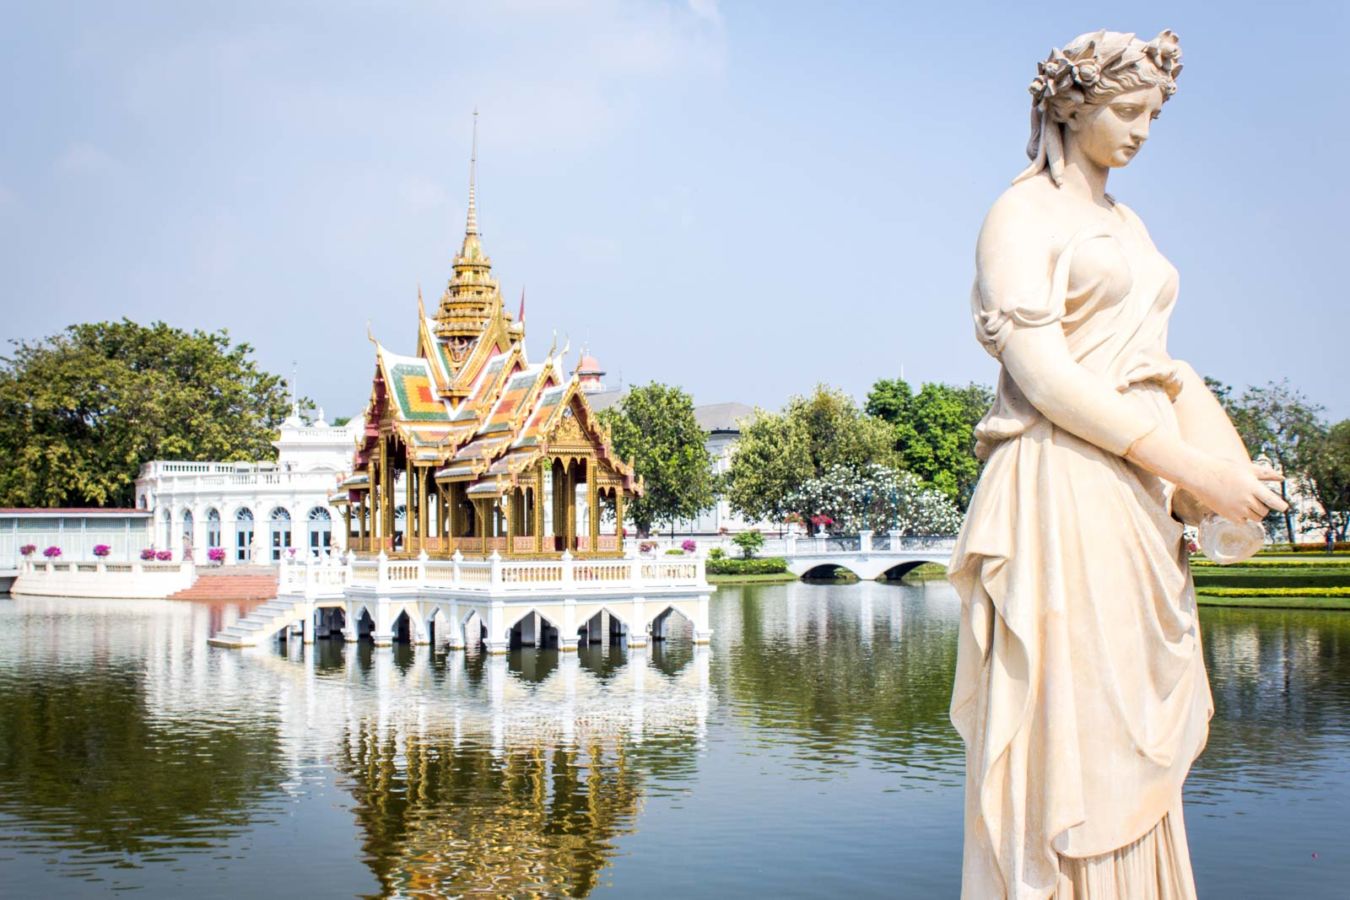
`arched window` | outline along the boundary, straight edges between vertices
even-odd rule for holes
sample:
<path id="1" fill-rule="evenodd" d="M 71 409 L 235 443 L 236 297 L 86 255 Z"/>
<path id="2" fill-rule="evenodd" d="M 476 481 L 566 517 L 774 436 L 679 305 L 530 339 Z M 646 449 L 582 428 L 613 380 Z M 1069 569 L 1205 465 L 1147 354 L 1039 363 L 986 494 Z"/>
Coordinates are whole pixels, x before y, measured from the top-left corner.
<path id="1" fill-rule="evenodd" d="M 271 557 L 272 561 L 279 561 L 284 551 L 292 546 L 291 537 L 291 518 L 289 512 L 281 507 L 277 507 L 270 514 L 270 537 Z"/>
<path id="2" fill-rule="evenodd" d="M 207 514 L 207 528 L 206 535 L 208 548 L 221 547 L 221 517 L 219 511 L 213 507 L 208 509 Z"/>
<path id="3" fill-rule="evenodd" d="M 236 561 L 245 562 L 250 561 L 252 557 L 252 547 L 254 539 L 254 516 L 250 509 L 243 507 L 238 510 L 235 519 L 236 545 Z"/>
<path id="4" fill-rule="evenodd" d="M 330 514 L 326 508 L 316 507 L 310 510 L 307 516 L 308 522 L 308 549 L 313 554 L 321 554 L 331 548 L 332 522 Z"/>

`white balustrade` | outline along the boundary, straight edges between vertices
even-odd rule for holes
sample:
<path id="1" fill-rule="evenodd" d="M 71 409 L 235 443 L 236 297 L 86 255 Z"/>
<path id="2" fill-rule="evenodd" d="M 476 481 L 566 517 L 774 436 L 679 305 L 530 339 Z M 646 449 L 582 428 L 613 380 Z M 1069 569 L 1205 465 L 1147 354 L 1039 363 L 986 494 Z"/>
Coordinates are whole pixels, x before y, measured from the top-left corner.
<path id="1" fill-rule="evenodd" d="M 283 560 L 279 567 L 279 592 L 291 594 L 336 594 L 351 586 L 378 590 L 457 589 L 503 594 L 566 590 L 633 590 L 705 584 L 705 561 L 700 557 L 660 559 L 576 559 L 565 553 L 560 559 L 505 559 L 495 556 L 486 560 L 389 559 L 382 554 L 374 559 L 347 560 L 311 558 L 302 562 Z"/>

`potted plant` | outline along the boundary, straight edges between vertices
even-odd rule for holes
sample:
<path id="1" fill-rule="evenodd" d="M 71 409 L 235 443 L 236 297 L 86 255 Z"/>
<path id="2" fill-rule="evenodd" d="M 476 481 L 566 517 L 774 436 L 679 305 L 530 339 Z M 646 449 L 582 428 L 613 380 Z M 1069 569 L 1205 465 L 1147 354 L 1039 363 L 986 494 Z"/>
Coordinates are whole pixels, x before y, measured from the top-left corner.
<path id="1" fill-rule="evenodd" d="M 214 565 L 222 565 L 225 559 L 225 551 L 223 547 L 212 547 L 208 549 L 208 560 Z"/>
<path id="2" fill-rule="evenodd" d="M 142 549 L 140 553 L 140 559 L 143 561 L 153 561 L 156 557 L 156 553 L 155 548 L 151 547 Z"/>
<path id="3" fill-rule="evenodd" d="M 682 542 L 681 547 L 682 551 L 687 554 L 692 554 L 696 552 L 697 546 L 696 542 L 692 539 L 686 539 Z"/>
<path id="4" fill-rule="evenodd" d="M 60 557 L 62 552 L 59 547 L 54 545 L 48 547 L 43 551 L 43 555 L 49 560 L 53 561 Z"/>
<path id="5" fill-rule="evenodd" d="M 21 554 L 25 557 L 30 557 L 37 551 L 36 545 L 32 544 L 26 544 L 19 548 Z"/>
<path id="6" fill-rule="evenodd" d="M 173 555 L 171 550 L 166 549 L 164 550 L 155 551 L 155 560 L 162 562 L 166 562 L 171 561 Z"/>
<path id="7" fill-rule="evenodd" d="M 110 555 L 111 547 L 105 544 L 98 544 L 93 547 L 92 551 L 94 556 L 100 559 L 103 559 Z"/>

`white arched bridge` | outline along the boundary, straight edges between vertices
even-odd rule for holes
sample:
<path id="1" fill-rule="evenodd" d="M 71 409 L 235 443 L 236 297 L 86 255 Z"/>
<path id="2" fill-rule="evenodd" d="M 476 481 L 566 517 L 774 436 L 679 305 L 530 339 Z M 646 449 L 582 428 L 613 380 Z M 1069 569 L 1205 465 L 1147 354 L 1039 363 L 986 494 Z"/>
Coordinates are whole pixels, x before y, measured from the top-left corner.
<path id="1" fill-rule="evenodd" d="M 955 536 L 907 537 L 898 534 L 876 535 L 869 531 L 851 536 L 815 536 L 783 539 L 782 554 L 791 573 L 800 577 L 829 576 L 842 569 L 852 573 L 862 580 L 874 580 L 882 577 L 897 578 L 925 563 L 947 564 L 955 545 Z"/>

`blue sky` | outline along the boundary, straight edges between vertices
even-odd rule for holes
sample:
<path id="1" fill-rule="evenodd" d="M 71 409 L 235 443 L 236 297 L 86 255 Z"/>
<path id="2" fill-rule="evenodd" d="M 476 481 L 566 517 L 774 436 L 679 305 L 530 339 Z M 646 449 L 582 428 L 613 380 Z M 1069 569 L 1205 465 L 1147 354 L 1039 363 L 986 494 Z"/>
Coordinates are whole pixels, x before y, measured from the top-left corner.
<path id="1" fill-rule="evenodd" d="M 518 1 L 487 3 L 6 3 L 0 44 L 0 265 L 5 313 L 0 338 L 39 338 L 80 320 L 127 317 L 211 329 L 226 327 L 275 372 L 298 366 L 300 389 L 338 416 L 361 411 L 373 365 L 365 322 L 391 350 L 413 350 L 417 284 L 434 306 L 462 236 L 472 108 L 480 108 L 479 198 L 482 233 L 511 310 L 525 287 L 530 350 L 542 357 L 555 330 L 596 354 L 615 381 L 682 384 L 700 402 L 739 401 L 771 407 L 823 380 L 861 397 L 876 378 L 993 382 L 996 367 L 975 342 L 967 308 L 976 231 L 987 207 L 1025 163 L 1029 80 L 1048 49 L 1095 27 L 1181 34 L 1186 70 L 1147 147 L 1110 189 L 1139 213 L 1182 276 L 1171 352 L 1237 386 L 1287 377 L 1337 418 L 1346 417 L 1345 209 L 1347 3 L 1132 3 L 1110 21 L 1067 4 Z"/>

